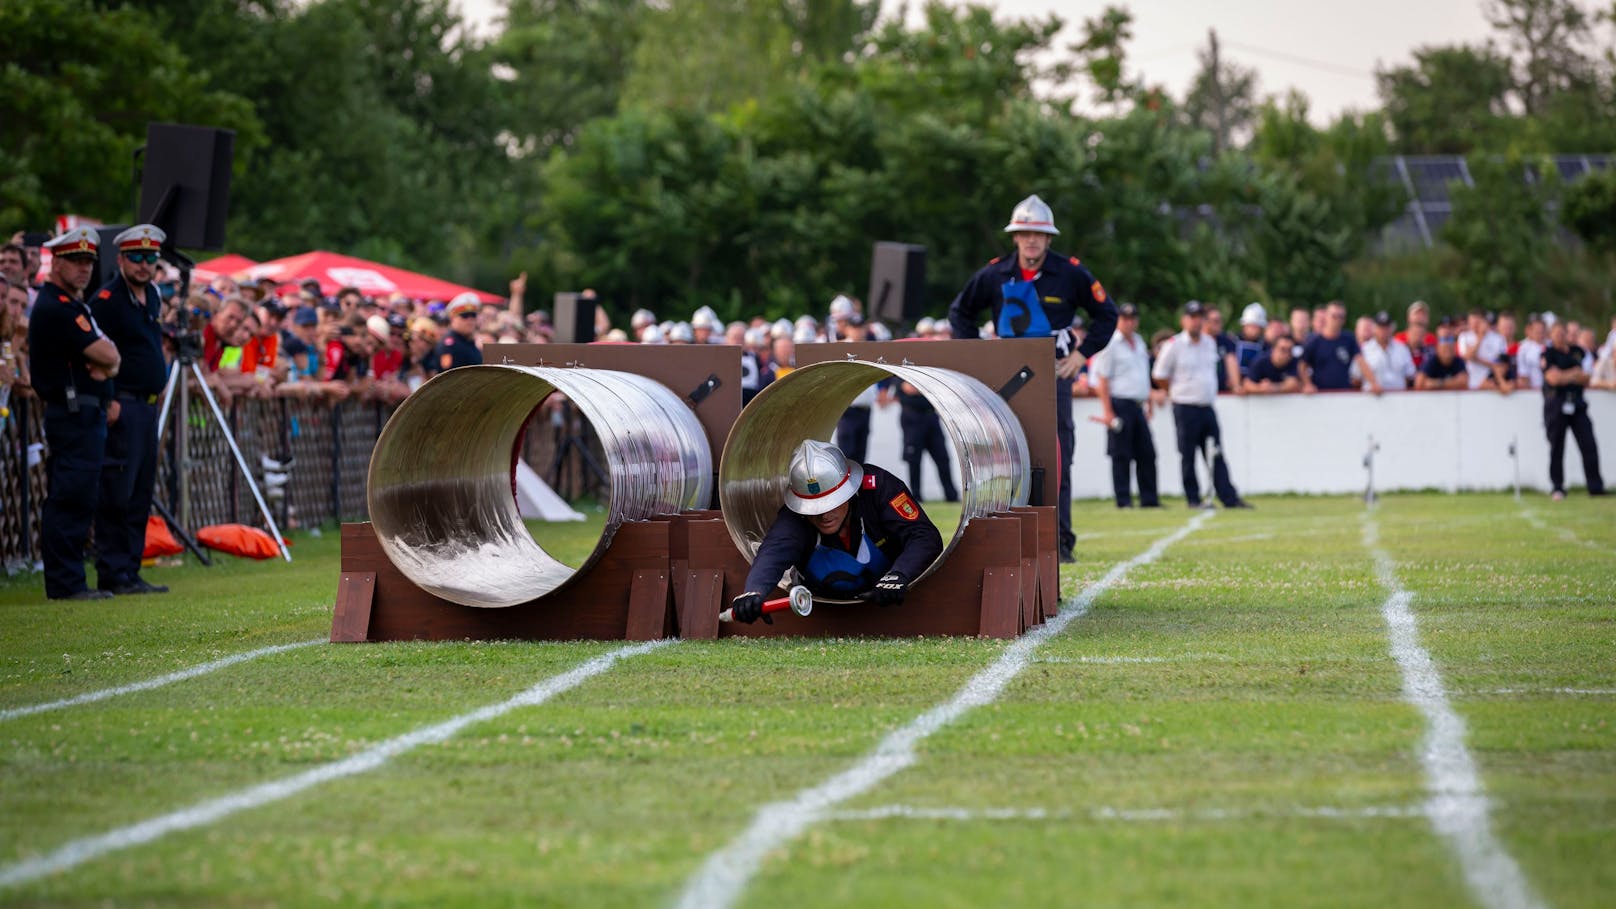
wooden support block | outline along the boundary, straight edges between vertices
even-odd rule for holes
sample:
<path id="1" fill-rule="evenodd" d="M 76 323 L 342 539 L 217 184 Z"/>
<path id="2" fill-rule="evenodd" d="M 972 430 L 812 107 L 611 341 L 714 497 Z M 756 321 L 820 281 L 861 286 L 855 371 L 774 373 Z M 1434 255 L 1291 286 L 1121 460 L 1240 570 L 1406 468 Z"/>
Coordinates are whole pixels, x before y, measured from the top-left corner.
<path id="1" fill-rule="evenodd" d="M 1021 631 L 1021 585 L 1018 568 L 996 567 L 984 568 L 981 589 L 979 635 L 986 637 L 1007 639 L 1017 637 Z"/>
<path id="2" fill-rule="evenodd" d="M 371 611 L 376 585 L 376 572 L 345 572 L 340 576 L 330 638 L 330 642 L 362 642 L 367 640 Z"/>
<path id="3" fill-rule="evenodd" d="M 718 615 L 721 609 L 724 590 L 724 572 L 719 568 L 692 568 L 687 573 L 684 588 L 683 606 L 679 614 L 679 636 L 686 640 L 712 640 L 718 638 L 719 628 Z"/>
<path id="4" fill-rule="evenodd" d="M 1038 548 L 1040 516 L 1037 508 L 1019 507 L 1010 510 L 1022 523 L 1020 572 L 1022 609 L 1021 614 L 1021 631 L 1043 624 L 1045 618 L 1039 596 L 1039 559 Z"/>
<path id="5" fill-rule="evenodd" d="M 626 634 L 626 640 L 637 641 L 657 640 L 669 636 L 672 629 L 669 594 L 669 572 L 664 569 L 637 569 L 634 574 L 630 589 Z"/>
<path id="6" fill-rule="evenodd" d="M 1045 506 L 1036 508 L 1040 512 L 1039 575 L 1041 609 L 1046 619 L 1057 616 L 1061 596 L 1057 545 L 1058 535 L 1058 519 L 1055 506 Z"/>

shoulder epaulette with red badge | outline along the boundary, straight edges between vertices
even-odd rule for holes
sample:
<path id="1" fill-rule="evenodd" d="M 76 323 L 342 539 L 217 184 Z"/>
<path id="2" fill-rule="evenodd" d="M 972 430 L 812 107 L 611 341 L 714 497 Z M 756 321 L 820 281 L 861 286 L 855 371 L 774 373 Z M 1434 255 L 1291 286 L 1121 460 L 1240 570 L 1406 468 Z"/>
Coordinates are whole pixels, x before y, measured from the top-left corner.
<path id="1" fill-rule="evenodd" d="M 70 298 L 63 294 L 58 294 L 58 302 L 65 303 L 70 302 Z"/>
<path id="2" fill-rule="evenodd" d="M 990 260 L 989 265 L 993 265 L 998 263 L 1005 257 L 1001 256 L 997 256 Z"/>
<path id="3" fill-rule="evenodd" d="M 97 298 L 103 300 L 110 299 L 111 295 L 111 291 L 110 288 L 104 288 L 99 291 Z"/>
<path id="4" fill-rule="evenodd" d="M 1075 266 L 1081 266 L 1080 258 L 1074 256 L 1069 258 L 1070 263 Z"/>
<path id="5" fill-rule="evenodd" d="M 864 476 L 862 483 L 863 488 L 866 489 L 872 490 L 876 489 L 877 483 L 876 478 L 873 473 L 867 473 Z"/>

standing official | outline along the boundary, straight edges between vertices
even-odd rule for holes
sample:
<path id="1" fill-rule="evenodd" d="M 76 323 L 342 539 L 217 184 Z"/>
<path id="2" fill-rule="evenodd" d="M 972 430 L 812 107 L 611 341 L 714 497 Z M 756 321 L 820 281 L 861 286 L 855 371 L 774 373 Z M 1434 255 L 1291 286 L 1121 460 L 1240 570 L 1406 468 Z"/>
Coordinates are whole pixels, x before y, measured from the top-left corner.
<path id="1" fill-rule="evenodd" d="M 1060 465 L 1058 507 L 1060 561 L 1072 562 L 1076 538 L 1071 525 L 1070 475 L 1075 436 L 1072 420 L 1072 394 L 1075 375 L 1084 362 L 1108 344 L 1117 324 L 1117 311 L 1099 281 L 1075 258 L 1050 251 L 1050 237 L 1059 235 L 1050 207 L 1034 194 L 1016 206 L 1004 232 L 1012 235 L 1017 254 L 996 258 L 972 277 L 950 305 L 949 318 L 954 338 L 980 338 L 977 321 L 983 309 L 990 309 L 998 338 L 1054 337 L 1056 341 L 1056 411 Z M 1081 341 L 1070 327 L 1080 307 L 1088 315 L 1090 331 Z"/>
<path id="2" fill-rule="evenodd" d="M 1201 500 L 1195 462 L 1199 451 L 1207 450 L 1216 496 L 1228 508 L 1252 508 L 1250 504 L 1241 499 L 1232 484 L 1222 450 L 1220 429 L 1213 405 L 1217 390 L 1217 372 L 1221 357 L 1215 342 L 1204 330 L 1204 307 L 1197 300 L 1185 304 L 1181 319 L 1182 331 L 1170 340 L 1152 370 L 1152 376 L 1168 393 L 1172 403 L 1181 461 L 1182 482 L 1189 507 L 1201 507 Z"/>
<path id="3" fill-rule="evenodd" d="M 120 595 L 168 592 L 168 587 L 148 583 L 138 575 L 144 553 L 146 525 L 156 481 L 159 403 L 168 376 L 160 331 L 161 300 L 153 282 L 165 233 L 154 225 L 140 224 L 117 235 L 119 275 L 93 295 L 90 305 L 96 321 L 121 354 L 122 362 L 114 387 L 119 416 L 108 428 L 100 479 L 100 497 L 95 523 L 98 588 Z"/>
<path id="4" fill-rule="evenodd" d="M 1117 330 L 1108 345 L 1091 363 L 1095 391 L 1102 407 L 1102 420 L 1108 429 L 1108 454 L 1111 459 L 1114 494 L 1117 508 L 1132 507 L 1130 491 L 1130 464 L 1138 482 L 1141 507 L 1159 507 L 1156 471 L 1156 453 L 1149 425 L 1154 410 L 1150 398 L 1151 368 L 1148 344 L 1137 335 L 1138 313 L 1133 303 L 1119 305 Z"/>
<path id="5" fill-rule="evenodd" d="M 480 304 L 475 294 L 468 292 L 458 296 L 448 304 L 447 310 L 450 320 L 449 331 L 445 332 L 434 351 L 432 363 L 436 371 L 443 371 L 462 366 L 483 364 L 483 357 L 475 341 L 475 335 Z"/>
<path id="6" fill-rule="evenodd" d="M 96 511 L 108 422 L 118 420 L 118 404 L 111 396 L 121 360 L 117 346 L 101 332 L 83 295 L 96 266 L 98 243 L 95 231 L 76 227 L 45 244 L 53 252 L 49 278 L 41 287 L 28 328 L 34 389 L 45 404 L 45 432 L 48 449 L 47 492 L 41 520 L 41 546 L 47 598 L 89 600 L 113 597 L 110 591 L 87 589 L 83 552 Z"/>
<path id="7" fill-rule="evenodd" d="M 1589 495 L 1605 495 L 1596 440 L 1588 414 L 1584 391 L 1590 377 L 1583 367 L 1584 350 L 1568 341 L 1567 325 L 1557 320 L 1550 330 L 1550 344 L 1541 355 L 1544 399 L 1544 419 L 1550 450 L 1549 467 L 1553 499 L 1560 500 L 1565 497 L 1563 464 L 1567 429 L 1575 436 L 1582 459 Z"/>

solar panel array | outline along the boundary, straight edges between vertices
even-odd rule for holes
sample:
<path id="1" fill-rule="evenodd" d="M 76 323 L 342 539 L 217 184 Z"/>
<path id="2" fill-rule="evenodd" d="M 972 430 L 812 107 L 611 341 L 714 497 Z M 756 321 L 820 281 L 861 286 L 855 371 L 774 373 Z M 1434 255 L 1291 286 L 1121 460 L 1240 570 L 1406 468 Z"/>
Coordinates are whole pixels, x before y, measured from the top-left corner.
<path id="1" fill-rule="evenodd" d="M 1376 160 L 1374 172 L 1376 176 L 1402 185 L 1408 198 L 1403 214 L 1384 229 L 1381 238 L 1382 246 L 1387 249 L 1430 248 L 1439 241 L 1442 229 L 1452 215 L 1450 188 L 1454 183 L 1473 184 L 1465 159 L 1461 156 L 1395 156 Z M 1570 183 L 1590 173 L 1610 167 L 1615 159 L 1610 155 L 1553 155 L 1550 160 L 1564 182 Z"/>

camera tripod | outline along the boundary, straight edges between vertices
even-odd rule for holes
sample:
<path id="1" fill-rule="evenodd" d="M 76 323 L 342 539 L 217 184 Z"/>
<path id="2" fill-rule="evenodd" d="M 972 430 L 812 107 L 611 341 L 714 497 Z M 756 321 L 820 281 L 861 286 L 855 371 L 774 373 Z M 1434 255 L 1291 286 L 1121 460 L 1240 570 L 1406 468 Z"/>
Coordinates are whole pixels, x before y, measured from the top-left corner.
<path id="1" fill-rule="evenodd" d="M 284 560 L 290 562 L 291 556 L 281 537 L 281 533 L 216 399 L 206 382 L 200 365 L 183 350 L 170 371 L 158 422 L 157 437 L 162 438 L 171 408 L 177 397 L 179 417 L 176 423 L 176 461 L 182 476 L 179 483 L 180 514 L 183 519 L 189 520 L 189 488 L 182 477 L 189 460 L 188 431 L 189 398 L 188 384 L 182 376 L 188 369 L 195 377 L 202 395 L 208 404 L 216 426 L 224 437 Z M 177 523 L 165 512 L 164 517 L 172 523 Z"/>

